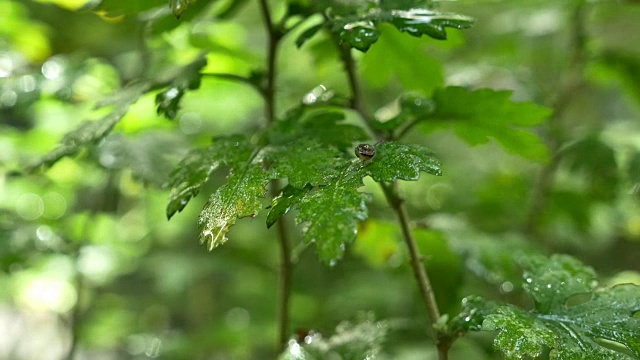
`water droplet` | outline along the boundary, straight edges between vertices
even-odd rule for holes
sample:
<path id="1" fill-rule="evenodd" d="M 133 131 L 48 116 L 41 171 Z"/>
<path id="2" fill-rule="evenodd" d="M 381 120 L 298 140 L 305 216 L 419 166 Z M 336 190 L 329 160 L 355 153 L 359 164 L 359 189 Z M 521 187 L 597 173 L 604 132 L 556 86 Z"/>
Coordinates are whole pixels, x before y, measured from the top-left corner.
<path id="1" fill-rule="evenodd" d="M 503 283 L 502 283 L 500 287 L 501 292 L 506 293 L 513 291 L 514 287 L 513 283 L 509 282 L 511 281 L 507 281 Z"/>

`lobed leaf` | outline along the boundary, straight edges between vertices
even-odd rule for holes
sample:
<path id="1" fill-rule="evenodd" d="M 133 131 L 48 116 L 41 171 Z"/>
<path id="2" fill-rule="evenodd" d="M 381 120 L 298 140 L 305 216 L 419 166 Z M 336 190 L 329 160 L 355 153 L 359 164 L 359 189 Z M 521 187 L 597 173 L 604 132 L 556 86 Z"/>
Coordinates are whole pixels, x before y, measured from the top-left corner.
<path id="1" fill-rule="evenodd" d="M 289 212 L 289 211 L 294 205 L 298 203 L 307 192 L 312 189 L 312 185 L 307 185 L 302 188 L 296 188 L 290 185 L 286 185 L 279 195 L 272 200 L 271 207 L 266 220 L 267 228 L 269 228 L 276 223 L 279 218 Z"/>
<path id="2" fill-rule="evenodd" d="M 514 102 L 510 100 L 511 92 L 486 89 L 472 91 L 461 87 L 447 87 L 436 91 L 433 97 L 435 109 L 431 115 L 424 117 L 422 124 L 423 131 L 431 132 L 438 129 L 451 128 L 455 130 L 456 134 L 471 145 L 484 144 L 492 138 L 497 141 L 509 152 L 532 159 L 542 161 L 548 159 L 548 150 L 539 137 L 525 128 L 540 124 L 551 115 L 551 110 L 542 106 L 528 102 Z"/>
<path id="3" fill-rule="evenodd" d="M 359 50 L 365 52 L 377 41 L 380 36 L 379 23 L 392 23 L 400 32 L 406 32 L 415 37 L 426 35 L 435 39 L 443 40 L 447 38 L 446 28 L 466 29 L 472 26 L 474 22 L 473 18 L 458 14 L 443 12 L 437 10 L 424 8 L 391 9 L 374 7 L 366 11 L 358 10 L 347 15 L 339 15 L 329 20 L 330 30 L 336 34 L 341 42 Z M 312 34 L 304 39 L 309 39 Z"/>
<path id="4" fill-rule="evenodd" d="M 535 306 L 534 311 L 528 312 L 510 305 L 498 306 L 493 314 L 487 315 L 482 326 L 485 331 L 498 330 L 493 346 L 505 354 L 507 359 L 520 359 L 539 356 L 547 348 L 551 348 L 550 359 L 630 359 L 640 357 L 640 318 L 634 315 L 640 311 L 640 286 L 628 284 L 620 285 L 611 288 L 595 290 L 595 272 L 569 256 L 556 255 L 549 258 L 539 256 L 526 259 L 524 263 L 526 267 L 524 289 L 534 301 Z M 584 295 L 591 297 L 585 301 L 577 296 Z"/>
<path id="5" fill-rule="evenodd" d="M 182 160 L 171 174 L 168 182 L 166 186 L 171 188 L 166 214 L 169 219 L 177 212 L 182 211 L 189 201 L 199 193 L 200 189 L 203 185 L 208 180 L 211 173 L 221 166 L 226 165 L 236 164 L 250 157 L 253 151 L 253 149 L 246 138 L 242 136 L 237 135 L 235 136 L 215 138 L 213 145 L 203 149 L 196 149 L 192 151 Z"/>
<path id="6" fill-rule="evenodd" d="M 200 242 L 207 244 L 207 248 L 211 250 L 227 241 L 227 234 L 230 228 L 238 218 L 253 217 L 263 208 L 262 200 L 266 191 L 266 186 L 272 178 L 269 173 L 264 171 L 261 164 L 254 163 L 250 160 L 244 165 L 235 165 L 225 183 L 212 194 L 202 211 L 199 218 L 199 223 L 201 227 Z"/>
<path id="7" fill-rule="evenodd" d="M 371 176 L 377 182 L 387 182 L 397 180 L 409 180 L 414 181 L 418 179 L 421 171 L 432 175 L 441 176 L 440 162 L 435 158 L 433 152 L 427 148 L 419 145 L 409 145 L 392 142 L 386 142 L 376 146 L 376 155 L 364 166 L 363 174 Z"/>
<path id="8" fill-rule="evenodd" d="M 370 195 L 358 192 L 357 189 L 362 186 L 362 175 L 359 171 L 361 166 L 358 162 L 350 162 L 345 164 L 337 176 L 327 185 L 319 186 L 304 195 L 297 205 L 298 213 L 296 217 L 296 223 L 303 226 L 304 239 L 306 243 L 315 243 L 317 252 L 322 261 L 331 264 L 342 257 L 346 244 L 352 243 L 357 233 L 357 222 L 366 219 L 368 215 L 366 204 L 370 199 Z"/>

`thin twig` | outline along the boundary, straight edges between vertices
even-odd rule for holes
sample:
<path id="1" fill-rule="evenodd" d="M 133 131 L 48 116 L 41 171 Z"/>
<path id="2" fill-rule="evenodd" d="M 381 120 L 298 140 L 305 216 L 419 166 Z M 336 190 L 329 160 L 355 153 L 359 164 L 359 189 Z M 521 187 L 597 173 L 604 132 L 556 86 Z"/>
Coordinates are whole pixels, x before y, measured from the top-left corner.
<path id="1" fill-rule="evenodd" d="M 289 302 L 291 290 L 291 282 L 293 266 L 291 259 L 291 251 L 289 235 L 285 220 L 282 218 L 278 220 L 278 238 L 280 249 L 279 283 L 278 284 L 279 291 L 278 308 L 278 332 L 277 347 L 278 353 L 283 351 L 289 337 Z M 268 37 L 267 56 L 267 65 L 266 82 L 264 87 L 261 92 L 265 100 L 265 114 L 267 123 L 270 124 L 276 120 L 275 109 L 275 90 L 276 74 L 277 54 L 279 43 L 284 33 L 274 25 L 269 6 L 266 0 L 259 0 L 260 7 Z M 280 181 L 273 181 L 271 189 L 271 193 L 273 197 L 277 196 L 281 187 Z"/>
<path id="2" fill-rule="evenodd" d="M 422 299 L 427 311 L 430 322 L 434 324 L 440 319 L 439 309 L 430 280 L 409 224 L 409 216 L 403 201 L 397 192 L 397 182 L 388 184 L 380 184 L 391 207 L 395 212 L 402 229 L 403 237 L 409 252 L 411 265 Z M 338 46 L 352 93 L 351 106 L 355 111 L 359 113 L 368 128 L 375 134 L 385 140 L 392 140 L 389 136 L 385 137 L 372 126 L 374 119 L 367 112 L 356 72 L 355 64 L 349 48 L 341 46 L 336 40 L 336 45 Z M 449 347 L 451 343 L 445 335 L 431 326 L 430 334 L 438 350 L 439 360 L 447 360 Z"/>

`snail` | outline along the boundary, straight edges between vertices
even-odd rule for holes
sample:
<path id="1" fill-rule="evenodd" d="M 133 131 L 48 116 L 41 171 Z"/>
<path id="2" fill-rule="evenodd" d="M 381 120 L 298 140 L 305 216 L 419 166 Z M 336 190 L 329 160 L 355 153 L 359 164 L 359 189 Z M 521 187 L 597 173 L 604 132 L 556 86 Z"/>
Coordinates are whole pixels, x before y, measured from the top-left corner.
<path id="1" fill-rule="evenodd" d="M 359 158 L 364 161 L 369 161 L 374 157 L 376 153 L 376 149 L 375 146 L 368 144 L 359 144 L 355 149 L 355 155 Z"/>

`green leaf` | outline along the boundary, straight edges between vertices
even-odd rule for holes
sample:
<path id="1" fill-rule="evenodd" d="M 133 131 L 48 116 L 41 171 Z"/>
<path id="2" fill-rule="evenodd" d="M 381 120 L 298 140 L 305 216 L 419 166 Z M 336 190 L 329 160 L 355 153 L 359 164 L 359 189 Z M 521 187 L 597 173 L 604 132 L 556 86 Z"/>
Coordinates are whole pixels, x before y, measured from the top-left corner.
<path id="1" fill-rule="evenodd" d="M 130 106 L 137 101 L 140 96 L 149 89 L 149 83 L 142 83 L 120 90 L 113 102 L 114 109 L 112 112 L 100 119 L 92 122 L 86 122 L 62 138 L 60 145 L 36 161 L 26 167 L 27 172 L 33 171 L 42 166 L 49 167 L 65 156 L 69 156 L 76 153 L 86 146 L 91 144 L 95 144 L 108 135 L 117 123 L 119 123 L 126 114 Z M 103 103 L 102 106 L 111 104 L 109 103 Z"/>
<path id="2" fill-rule="evenodd" d="M 323 24 L 317 24 L 308 28 L 299 35 L 296 39 L 295 43 L 298 48 L 301 48 L 304 44 L 305 43 L 319 32 L 325 25 Z"/>
<path id="3" fill-rule="evenodd" d="M 302 188 L 296 188 L 290 185 L 286 185 L 279 195 L 273 199 L 270 210 L 267 216 L 266 223 L 268 228 L 275 224 L 279 218 L 289 212 L 292 207 L 299 202 L 302 198 L 312 187 L 311 185 L 307 185 Z"/>
<path id="4" fill-rule="evenodd" d="M 444 40 L 447 38 L 446 27 L 450 27 L 458 29 L 466 29 L 471 27 L 476 20 L 467 16 L 452 13 L 448 13 L 431 10 L 415 8 L 407 10 L 390 10 L 390 21 L 399 31 L 406 32 L 413 36 L 419 37 L 423 35 L 427 35 L 435 39 Z"/>
<path id="5" fill-rule="evenodd" d="M 356 191 L 362 184 L 361 164 L 356 161 L 351 161 L 344 164 L 341 171 L 326 185 L 317 187 L 304 195 L 297 206 L 298 212 L 296 219 L 296 224 L 302 224 L 305 243 L 315 243 L 318 256 L 326 263 L 333 264 L 342 257 L 346 244 L 352 243 L 357 233 L 357 222 L 367 219 L 366 202 L 370 200 L 370 196 Z"/>
<path id="6" fill-rule="evenodd" d="M 424 118 L 421 128 L 425 131 L 430 132 L 445 128 L 451 128 L 455 130 L 456 134 L 471 145 L 484 144 L 492 138 L 496 140 L 509 152 L 534 160 L 543 161 L 548 158 L 548 149 L 539 137 L 526 128 L 540 124 L 550 116 L 552 110 L 529 102 L 514 102 L 510 100 L 511 92 L 486 89 L 472 91 L 461 87 L 446 87 L 435 92 L 433 99 L 435 106 L 434 113 Z"/>
<path id="7" fill-rule="evenodd" d="M 187 90 L 199 89 L 201 82 L 201 77 L 200 70 L 206 65 L 206 61 L 202 60 L 203 61 L 196 61 L 180 69 L 180 72 L 171 81 L 171 86 L 156 95 L 155 101 L 157 108 L 157 113 L 162 114 L 169 119 L 175 119 L 179 109 L 179 105 L 182 98 Z"/>
<path id="8" fill-rule="evenodd" d="M 303 188 L 306 184 L 317 185 L 326 184 L 339 173 L 335 166 L 342 161 L 341 157 L 342 153 L 337 148 L 321 144 L 307 139 L 303 140 L 291 142 L 285 146 L 274 147 L 268 151 L 268 155 L 272 162 L 272 166 L 276 173 L 278 178 L 287 178 L 289 184 L 298 188 Z"/>
<path id="9" fill-rule="evenodd" d="M 494 313 L 487 316 L 482 325 L 484 331 L 499 330 L 493 345 L 505 354 L 507 359 L 519 359 L 539 356 L 547 346 L 551 349 L 550 359 L 630 359 L 640 357 L 640 318 L 634 316 L 640 309 L 640 287 L 631 284 L 619 285 L 612 288 L 596 289 L 595 272 L 569 256 L 555 255 L 550 258 L 539 256 L 525 259 L 524 289 L 534 301 L 534 311 L 528 312 L 510 305 L 498 306 Z"/>
<path id="10" fill-rule="evenodd" d="M 421 171 L 432 175 L 441 176 L 440 162 L 433 156 L 433 152 L 427 148 L 419 145 L 409 145 L 392 142 L 386 142 L 376 146 L 376 155 L 369 161 L 365 163 L 363 173 L 370 176 L 377 182 L 387 182 L 397 180 L 409 180 L 413 181 L 418 179 Z"/>
<path id="11" fill-rule="evenodd" d="M 211 196 L 200 214 L 199 221 L 201 228 L 200 241 L 207 244 L 207 248 L 211 250 L 227 241 L 227 234 L 230 228 L 238 218 L 253 217 L 263 208 L 262 200 L 266 191 L 266 187 L 272 177 L 264 171 L 261 164 L 254 162 L 251 156 L 245 164 L 232 164 L 232 169 L 226 183 L 216 190 Z"/>
<path id="12" fill-rule="evenodd" d="M 313 141 L 328 146 L 334 146 L 340 149 L 345 149 L 351 147 L 353 142 L 367 139 L 368 137 L 362 128 L 351 124 L 344 124 L 345 116 L 343 111 L 339 110 L 330 110 L 325 108 L 315 111 L 308 106 L 302 106 L 294 109 L 287 114 L 285 118 L 274 123 L 268 130 L 268 140 L 270 144 L 279 145 L 287 145 L 296 142 L 307 140 Z M 300 150 L 292 146 L 292 151 Z"/>
<path id="13" fill-rule="evenodd" d="M 253 149 L 248 143 L 245 137 L 237 135 L 235 136 L 215 138 L 212 146 L 202 149 L 196 149 L 192 151 L 182 160 L 171 174 L 166 187 L 171 188 L 166 214 L 169 219 L 177 212 L 182 211 L 191 198 L 195 197 L 199 192 L 204 183 L 206 183 L 211 173 L 221 166 L 238 163 L 251 156 Z"/>
<path id="14" fill-rule="evenodd" d="M 372 3 L 365 3 L 359 7 L 355 6 L 350 9 L 335 12 L 335 16 L 328 20 L 331 31 L 338 35 L 341 42 L 359 50 L 365 52 L 381 37 L 378 27 L 381 23 L 391 23 L 399 30 L 417 37 L 426 35 L 436 39 L 443 40 L 447 38 L 446 27 L 461 29 L 467 29 L 474 23 L 474 19 L 466 16 L 453 13 L 448 13 L 430 9 L 413 7 L 409 8 L 395 9 L 372 7 Z"/>
<path id="15" fill-rule="evenodd" d="M 382 321 L 375 322 L 370 319 L 366 320 L 361 320 L 357 323 L 343 322 L 336 327 L 335 334 L 328 338 L 323 338 L 322 334 L 311 331 L 299 342 L 290 342 L 287 348 L 279 358 L 281 360 L 319 360 L 337 358 L 346 360 L 375 359 L 382 349 L 382 345 L 386 338 L 389 326 L 386 322 Z"/>
<path id="16" fill-rule="evenodd" d="M 340 26 L 340 30 L 338 34 L 341 43 L 345 43 L 352 47 L 364 52 L 368 50 L 372 44 L 376 42 L 380 36 L 380 32 L 372 21 L 363 20 L 351 23 L 347 23 Z"/>
<path id="17" fill-rule="evenodd" d="M 405 91 L 419 91 L 425 94 L 431 94 L 435 89 L 444 85 L 444 73 L 442 64 L 428 53 L 425 47 L 426 40 L 405 36 L 389 26 L 380 26 L 381 36 L 375 47 L 371 48 L 362 58 L 361 72 L 364 80 L 371 86 L 378 88 L 388 88 L 390 79 L 396 79 Z M 396 66 L 401 63 L 406 65 Z"/>
<path id="18" fill-rule="evenodd" d="M 448 324 L 448 330 L 450 333 L 458 336 L 465 333 L 473 331 L 481 331 L 483 322 L 487 316 L 495 312 L 495 309 L 498 305 L 494 302 L 486 300 L 478 296 L 468 296 L 462 300 L 462 308 L 459 314 L 451 319 Z"/>

